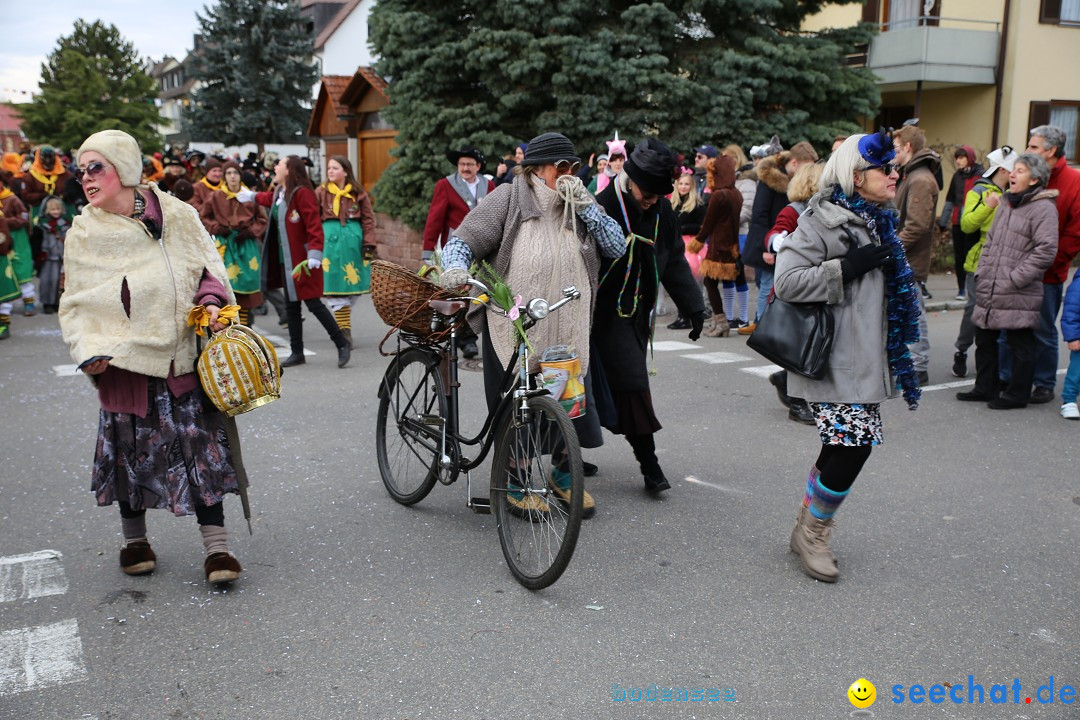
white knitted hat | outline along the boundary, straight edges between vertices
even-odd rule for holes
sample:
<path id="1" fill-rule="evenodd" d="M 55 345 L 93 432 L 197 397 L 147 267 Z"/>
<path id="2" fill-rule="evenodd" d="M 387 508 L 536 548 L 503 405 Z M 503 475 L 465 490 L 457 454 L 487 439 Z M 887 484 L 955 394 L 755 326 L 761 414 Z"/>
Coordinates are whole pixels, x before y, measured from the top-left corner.
<path id="1" fill-rule="evenodd" d="M 84 151 L 96 151 L 107 159 L 115 168 L 122 185 L 126 187 L 134 187 L 140 184 L 143 169 L 142 154 L 137 141 L 130 135 L 122 131 L 113 129 L 94 133 L 85 140 L 77 152 L 76 157 L 77 164 Z"/>

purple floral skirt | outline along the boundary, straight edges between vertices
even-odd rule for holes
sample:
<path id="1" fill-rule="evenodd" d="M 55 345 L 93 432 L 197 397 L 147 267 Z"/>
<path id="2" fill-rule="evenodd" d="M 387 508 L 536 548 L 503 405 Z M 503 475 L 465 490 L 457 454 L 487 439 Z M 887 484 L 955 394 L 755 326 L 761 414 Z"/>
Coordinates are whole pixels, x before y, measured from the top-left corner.
<path id="1" fill-rule="evenodd" d="M 198 390 L 174 399 L 164 379 L 148 378 L 149 411 L 144 419 L 134 414 L 101 411 L 91 486 L 99 505 L 104 506 L 119 500 L 127 502 L 133 510 L 166 508 L 178 516 L 194 514 L 196 506 L 211 506 L 221 502 L 225 493 L 237 493 L 237 480 L 220 413 L 205 411 Z"/>

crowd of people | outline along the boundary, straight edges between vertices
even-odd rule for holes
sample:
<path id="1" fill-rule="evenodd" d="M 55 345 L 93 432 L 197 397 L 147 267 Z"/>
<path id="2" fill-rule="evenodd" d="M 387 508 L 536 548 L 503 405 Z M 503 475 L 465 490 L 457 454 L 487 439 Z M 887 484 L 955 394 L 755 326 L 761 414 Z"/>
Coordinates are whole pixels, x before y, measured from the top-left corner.
<path id="1" fill-rule="evenodd" d="M 657 456 L 655 435 L 662 427 L 650 392 L 648 350 L 665 296 L 678 312 L 668 329 L 689 331 L 690 340 L 753 334 L 774 296 L 778 301 L 827 303 L 836 319 L 830 365 L 820 380 L 780 371 L 769 377 L 793 421 L 817 426 L 822 444 L 809 472 L 789 544 L 808 575 L 830 583 L 839 577 L 830 539 L 835 514 L 882 435 L 880 402 L 900 394 L 914 410 L 930 374 L 924 284 L 929 272 L 935 224 L 952 231 L 958 297 L 966 300 L 953 358 L 953 375 L 968 376 L 967 354 L 975 346 L 975 387 L 956 396 L 1004 411 L 1051 401 L 1056 394 L 1058 314 L 1071 359 L 1061 398 L 1061 417 L 1080 420 L 1080 286 L 1062 291 L 1080 244 L 1080 173 L 1067 164 L 1064 132 L 1050 125 L 1033 128 L 1023 154 L 1004 145 L 981 161 L 969 145 L 955 149 L 956 171 L 945 188 L 939 157 L 915 122 L 896 130 L 836 138 L 826 161 L 806 140 L 785 149 L 777 136 L 749 149 L 703 144 L 681 154 L 656 138 L 610 140 L 584 163 L 566 136 L 547 132 L 517 146 L 488 175 L 484 154 L 471 145 L 446 153 L 452 171 L 435 183 L 424 235 L 424 261 L 440 264 L 439 282 L 460 289 L 480 262 L 486 262 L 522 296 L 555 296 L 568 284 L 583 290 L 583 300 L 532 330 L 541 345 L 569 345 L 581 360 L 588 412 L 574 421 L 584 449 L 603 444 L 602 427 L 627 439 L 648 493 L 671 489 Z M 197 515 L 207 549 L 206 574 L 213 583 L 233 580 L 242 570 L 226 544 L 221 498 L 236 489 L 236 473 L 215 417 L 192 400 L 194 339 L 171 314 L 203 304 L 217 330 L 221 307 L 237 304 L 239 321 L 249 325 L 271 305 L 290 334 L 285 368 L 305 364 L 301 307 L 305 304 L 336 346 L 338 368 L 350 362 L 353 306 L 368 288 L 377 242 L 372 203 L 345 157 L 328 158 L 319 187 L 311 182 L 308 160 L 298 157 L 216 157 L 197 152 L 144 155 L 130 135 L 110 130 L 95 134 L 69 156 L 47 146 L 3 156 L 0 180 L 0 339 L 10 338 L 14 303 L 21 299 L 23 315 L 57 312 L 73 357 L 96 384 L 102 408 L 92 484 L 100 505 L 119 504 L 125 540 L 119 564 L 132 575 L 155 568 L 143 515 L 150 507 Z M 488 401 L 497 402 L 500 371 L 515 351 L 505 323 L 476 308 L 461 349 L 466 356 L 482 354 Z M 164 286 L 134 239 L 148 235 L 160 241 L 173 282 Z M 195 465 L 178 467 L 153 447 L 182 436 Z M 544 513 L 544 501 L 522 494 L 520 512 Z M 568 485 L 553 473 L 551 503 L 564 499 Z M 587 516 L 597 512 L 595 497 L 584 497 Z M 131 307 L 152 308 L 168 308 L 131 317 Z M 749 282 L 759 289 L 752 308 Z M 946 210 L 935 214 L 943 190 Z M 587 477 L 600 470 L 586 462 Z"/>

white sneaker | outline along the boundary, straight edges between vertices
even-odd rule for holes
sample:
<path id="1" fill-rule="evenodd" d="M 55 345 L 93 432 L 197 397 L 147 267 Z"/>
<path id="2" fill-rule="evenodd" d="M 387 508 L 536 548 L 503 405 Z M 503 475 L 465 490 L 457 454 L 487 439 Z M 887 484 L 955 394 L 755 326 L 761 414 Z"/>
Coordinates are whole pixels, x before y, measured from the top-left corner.
<path id="1" fill-rule="evenodd" d="M 1080 420 L 1080 410 L 1076 402 L 1071 402 L 1062 404 L 1060 411 L 1061 416 L 1066 419 L 1075 420 Z"/>

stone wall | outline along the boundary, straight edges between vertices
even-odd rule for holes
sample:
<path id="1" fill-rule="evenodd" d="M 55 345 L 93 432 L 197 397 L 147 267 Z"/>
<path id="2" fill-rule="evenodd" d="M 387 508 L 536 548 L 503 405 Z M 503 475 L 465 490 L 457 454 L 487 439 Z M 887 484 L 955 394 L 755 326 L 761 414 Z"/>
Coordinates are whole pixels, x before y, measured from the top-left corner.
<path id="1" fill-rule="evenodd" d="M 397 220 L 385 214 L 376 212 L 375 217 L 379 259 L 389 261 L 414 270 L 420 268 L 423 239 L 421 233 L 409 227 Z"/>

